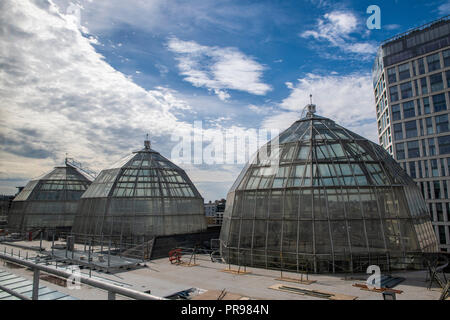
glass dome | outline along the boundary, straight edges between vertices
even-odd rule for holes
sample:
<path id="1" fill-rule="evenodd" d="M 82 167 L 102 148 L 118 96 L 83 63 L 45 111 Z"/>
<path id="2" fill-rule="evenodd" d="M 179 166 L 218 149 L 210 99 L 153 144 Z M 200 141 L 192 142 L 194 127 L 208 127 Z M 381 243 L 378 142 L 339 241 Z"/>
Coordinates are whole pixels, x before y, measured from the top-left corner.
<path id="1" fill-rule="evenodd" d="M 222 254 L 231 263 L 243 265 L 326 272 L 353 271 L 371 264 L 377 264 L 386 269 L 396 265 L 409 254 L 437 251 L 437 243 L 426 204 L 415 183 L 382 147 L 338 125 L 332 120 L 309 113 L 306 117 L 296 122 L 278 136 L 278 149 L 275 139 L 260 149 L 243 170 L 229 192 L 220 238 Z"/>
<path id="2" fill-rule="evenodd" d="M 30 181 L 18 195 L 13 200 L 8 221 L 10 230 L 19 230 L 24 231 L 39 228 L 71 228 L 73 223 L 77 208 L 78 201 L 91 182 L 90 178 L 77 169 L 66 163 L 65 166 L 55 167 L 51 172 Z"/>
<path id="3" fill-rule="evenodd" d="M 125 240 L 141 238 L 148 239 L 159 236 L 192 233 L 204 231 L 206 227 L 204 214 L 203 199 L 185 172 L 160 154 L 150 148 L 148 140 L 144 149 L 134 152 L 109 168 L 102 171 L 83 195 L 81 199 L 73 230 L 76 234 L 93 236 L 118 237 Z"/>

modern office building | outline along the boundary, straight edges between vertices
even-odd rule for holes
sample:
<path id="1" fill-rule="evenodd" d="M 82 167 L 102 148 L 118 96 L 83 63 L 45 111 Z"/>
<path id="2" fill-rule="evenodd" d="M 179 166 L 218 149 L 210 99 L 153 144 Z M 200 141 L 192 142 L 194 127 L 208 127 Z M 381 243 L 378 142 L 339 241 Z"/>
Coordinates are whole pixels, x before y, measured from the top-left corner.
<path id="1" fill-rule="evenodd" d="M 227 196 L 226 207 L 220 238 L 222 255 L 226 261 L 235 264 L 279 269 L 304 270 L 316 272 L 344 272 L 365 271 L 369 265 L 375 264 L 384 270 L 391 270 L 395 268 L 407 268 L 418 263 L 423 252 L 437 252 L 437 242 L 425 202 L 416 184 L 382 147 L 340 126 L 331 120 L 308 112 L 307 116 L 297 121 L 278 137 L 279 144 L 273 141 L 259 149 L 254 159 L 247 164 L 233 185 Z"/>
<path id="2" fill-rule="evenodd" d="M 381 44 L 372 71 L 378 128 L 379 142 L 399 163 L 417 183 L 428 205 L 439 244 L 440 250 L 450 252 L 450 199 L 450 132 L 449 121 L 450 99 L 450 18 L 446 17 L 386 40 Z"/>

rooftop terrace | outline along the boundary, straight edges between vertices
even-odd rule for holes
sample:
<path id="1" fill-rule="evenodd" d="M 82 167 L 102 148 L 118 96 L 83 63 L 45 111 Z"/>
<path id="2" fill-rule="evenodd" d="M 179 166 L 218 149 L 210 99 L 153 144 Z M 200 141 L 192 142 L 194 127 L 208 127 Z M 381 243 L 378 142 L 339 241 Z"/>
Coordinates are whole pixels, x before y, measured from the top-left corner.
<path id="1" fill-rule="evenodd" d="M 211 261 L 209 255 L 201 254 L 196 256 L 195 262 L 193 266 L 171 264 L 167 258 L 158 259 L 141 263 L 140 267 L 128 270 L 124 269 L 114 273 L 107 273 L 91 270 L 91 277 L 121 286 L 143 292 L 148 291 L 154 296 L 167 297 L 194 288 L 190 298 L 195 300 L 208 299 L 214 300 L 221 296 L 226 299 L 318 300 L 328 299 L 335 300 L 383 300 L 382 294 L 370 291 L 362 290 L 353 284 L 364 285 L 368 275 L 364 274 L 339 274 L 331 275 L 321 274 L 303 275 L 303 283 L 285 281 L 289 279 L 300 279 L 301 275 L 293 273 L 282 272 L 283 280 L 279 279 L 281 275 L 279 271 L 254 268 L 246 268 L 246 273 L 225 272 L 229 265 Z M 409 300 L 413 299 L 428 300 L 438 300 L 441 294 L 441 290 L 436 284 L 428 291 L 425 271 L 411 271 L 407 272 L 393 272 L 390 276 L 406 278 L 403 282 L 395 286 L 394 290 L 401 290 L 402 294 L 397 294 L 397 300 Z M 87 286 L 83 284 L 79 290 L 73 290 L 41 278 L 42 285 L 78 299 L 89 300 L 106 299 L 108 295 L 105 291 Z M 0 243 L 0 252 L 19 254 L 24 257 L 28 254 L 29 259 L 39 254 L 35 249 L 39 247 L 39 241 L 24 242 L 6 243 Z M 3 262 L 0 269 L 32 281 L 32 271 Z M 51 242 L 43 241 L 43 247 L 50 251 Z M 189 256 L 183 256 L 182 261 L 189 262 Z M 89 275 L 89 270 L 83 269 L 82 274 Z M 237 266 L 230 265 L 233 270 L 238 270 Z M 69 268 L 59 264 L 58 268 Z M 127 299 L 118 295 L 116 299 Z M 304 294 L 306 291 L 313 294 Z"/>

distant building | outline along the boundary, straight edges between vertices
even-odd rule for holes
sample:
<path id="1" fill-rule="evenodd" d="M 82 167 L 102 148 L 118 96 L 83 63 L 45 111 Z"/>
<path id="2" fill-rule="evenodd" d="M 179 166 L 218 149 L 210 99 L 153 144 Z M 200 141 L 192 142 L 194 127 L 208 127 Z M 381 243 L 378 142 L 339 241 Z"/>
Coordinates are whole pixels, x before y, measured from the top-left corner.
<path id="1" fill-rule="evenodd" d="M 216 211 L 217 207 L 216 204 L 209 201 L 209 203 L 204 204 L 205 210 L 205 216 L 208 217 L 214 217 L 216 215 Z"/>
<path id="2" fill-rule="evenodd" d="M 223 218 L 223 214 L 225 210 L 226 199 L 222 199 L 220 200 L 216 200 L 213 202 L 209 201 L 209 203 L 204 204 L 205 210 L 205 217 L 206 215 L 208 225 L 222 225 Z"/>
<path id="3" fill-rule="evenodd" d="M 450 128 L 449 124 L 450 88 L 450 18 L 447 17 L 399 35 L 385 41 L 381 44 L 373 69 L 373 82 L 377 116 L 379 142 L 398 162 L 417 183 L 427 203 L 433 223 L 434 231 L 438 235 L 440 251 L 450 251 L 450 147 Z"/>

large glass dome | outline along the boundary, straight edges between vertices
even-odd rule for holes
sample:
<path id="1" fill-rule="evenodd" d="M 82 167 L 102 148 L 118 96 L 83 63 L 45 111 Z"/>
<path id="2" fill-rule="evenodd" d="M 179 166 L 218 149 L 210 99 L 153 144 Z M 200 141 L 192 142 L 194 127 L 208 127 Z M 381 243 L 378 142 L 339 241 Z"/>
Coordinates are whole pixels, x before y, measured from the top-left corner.
<path id="1" fill-rule="evenodd" d="M 13 200 L 8 220 L 8 227 L 12 230 L 24 231 L 41 228 L 62 228 L 69 229 L 72 227 L 77 208 L 78 201 L 91 182 L 90 178 L 76 168 L 66 162 L 65 166 L 56 167 L 49 173 L 30 181 L 18 195 Z"/>
<path id="2" fill-rule="evenodd" d="M 203 199 L 187 175 L 184 171 L 157 152 L 150 148 L 150 142 L 146 141 L 144 149 L 134 152 L 108 169 L 102 171 L 81 198 L 79 207 L 73 230 L 75 234 L 108 237 L 119 237 L 124 240 L 133 241 L 132 239 L 150 239 L 157 236 L 184 234 L 204 231 L 206 227 L 203 203 Z"/>
<path id="3" fill-rule="evenodd" d="M 377 264 L 386 269 L 396 266 L 410 254 L 437 251 L 437 242 L 423 196 L 413 181 L 383 148 L 338 125 L 332 120 L 309 113 L 306 117 L 298 121 L 279 135 L 279 149 L 275 144 L 276 138 L 259 150 L 253 160 L 247 164 L 229 192 L 220 236 L 222 255 L 233 264 L 303 270 L 318 272 L 364 271 L 368 264 Z"/>

